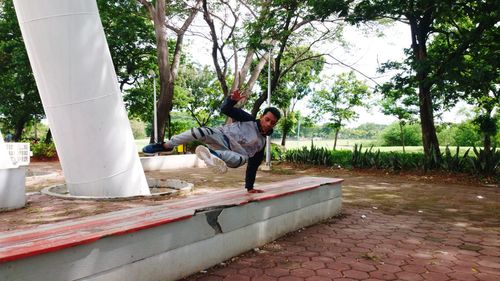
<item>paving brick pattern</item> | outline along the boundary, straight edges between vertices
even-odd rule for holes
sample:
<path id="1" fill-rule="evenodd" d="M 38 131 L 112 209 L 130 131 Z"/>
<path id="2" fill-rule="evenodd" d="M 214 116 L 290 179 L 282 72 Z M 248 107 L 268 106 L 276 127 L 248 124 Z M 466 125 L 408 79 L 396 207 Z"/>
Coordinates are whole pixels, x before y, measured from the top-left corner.
<path id="1" fill-rule="evenodd" d="M 361 280 L 371 281 L 380 280 L 432 280 L 436 281 L 457 280 L 463 281 L 472 280 L 500 281 L 500 233 L 493 228 L 477 228 L 443 219 L 438 216 L 434 219 L 416 214 L 387 215 L 378 210 L 349 207 L 345 209 L 342 215 L 319 224 L 297 231 L 255 250 L 242 255 L 215 267 L 189 277 L 183 280 L 218 281 L 257 280 L 261 281 L 272 280 L 286 281 Z"/>

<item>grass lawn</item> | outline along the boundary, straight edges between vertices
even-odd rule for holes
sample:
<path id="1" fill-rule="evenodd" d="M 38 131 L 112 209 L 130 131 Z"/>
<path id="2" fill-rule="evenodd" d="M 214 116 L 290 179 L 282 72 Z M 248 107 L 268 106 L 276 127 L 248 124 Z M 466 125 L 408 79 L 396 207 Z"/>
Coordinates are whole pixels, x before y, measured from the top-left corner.
<path id="1" fill-rule="evenodd" d="M 403 152 L 403 146 L 376 146 L 377 140 L 373 139 L 338 139 L 337 142 L 337 150 L 353 150 L 354 144 L 363 145 L 363 151 L 370 148 L 371 145 L 374 145 L 372 151 L 391 152 L 391 151 L 398 152 Z M 295 140 L 290 139 L 286 141 L 286 145 L 285 145 L 287 149 L 296 149 L 304 147 L 304 146 L 308 148 L 311 146 L 311 139 Z M 329 149 L 333 149 L 334 139 L 315 139 L 314 142 L 315 147 L 324 147 Z M 405 146 L 405 152 L 412 153 L 416 152 L 423 153 L 423 146 Z M 469 147 L 460 147 L 460 153 L 462 156 Z M 456 146 L 450 146 L 451 154 L 455 155 L 456 150 Z M 273 139 L 272 142 L 276 144 L 280 144 L 282 139 Z M 443 154 L 446 148 L 445 146 L 441 146 L 440 149 Z M 473 152 L 469 150 L 469 155 L 473 155 Z"/>

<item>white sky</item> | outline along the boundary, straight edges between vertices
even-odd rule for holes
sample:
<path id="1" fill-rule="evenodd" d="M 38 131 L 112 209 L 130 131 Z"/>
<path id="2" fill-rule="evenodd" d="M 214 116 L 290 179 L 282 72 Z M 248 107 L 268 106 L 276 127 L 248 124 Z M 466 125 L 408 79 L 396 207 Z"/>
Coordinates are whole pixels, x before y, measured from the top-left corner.
<path id="1" fill-rule="evenodd" d="M 344 38 L 350 44 L 350 48 L 346 50 L 338 46 L 322 45 L 321 50 L 329 53 L 344 63 L 351 66 L 377 81 L 380 84 L 390 79 L 391 75 L 388 74 L 382 75 L 376 72 L 377 68 L 383 63 L 392 60 L 401 61 L 404 57 L 404 49 L 409 47 L 411 40 L 409 27 L 401 23 L 397 23 L 384 27 L 377 32 L 371 30 L 367 32 L 355 27 L 350 26 L 345 28 L 344 33 Z M 379 110 L 378 106 L 372 105 L 369 110 L 362 108 L 357 109 L 359 116 L 358 120 L 347 124 L 348 127 L 354 127 L 367 122 L 382 124 L 389 124 L 397 120 L 395 117 L 383 115 Z M 197 38 L 188 45 L 187 52 L 193 56 L 194 60 L 203 65 L 212 65 L 211 52 L 211 43 L 205 40 Z M 330 77 L 337 74 L 350 71 L 351 69 L 345 66 L 338 64 L 326 66 L 323 75 Z M 459 116 L 458 111 L 466 105 L 461 103 L 453 111 L 443 114 L 443 120 L 447 122 L 459 122 L 463 120 L 464 116 Z M 303 115 L 307 115 L 311 112 L 307 107 L 308 100 L 304 99 L 297 104 L 296 109 L 300 110 Z M 358 79 L 363 80 L 372 88 L 376 84 L 361 75 L 358 75 Z M 370 104 L 374 104 L 376 99 L 381 98 L 376 96 Z M 260 75 L 266 75 L 268 71 L 263 71 Z"/>

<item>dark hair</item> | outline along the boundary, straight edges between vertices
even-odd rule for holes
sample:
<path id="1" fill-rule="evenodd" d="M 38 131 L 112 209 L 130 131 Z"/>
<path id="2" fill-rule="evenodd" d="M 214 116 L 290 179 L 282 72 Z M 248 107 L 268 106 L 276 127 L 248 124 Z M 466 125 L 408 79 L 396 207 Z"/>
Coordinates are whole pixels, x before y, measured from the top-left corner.
<path id="1" fill-rule="evenodd" d="M 264 116 L 267 112 L 271 112 L 278 120 L 281 118 L 281 114 L 279 110 L 277 108 L 273 107 L 269 107 L 265 109 L 264 109 L 263 114 Z"/>

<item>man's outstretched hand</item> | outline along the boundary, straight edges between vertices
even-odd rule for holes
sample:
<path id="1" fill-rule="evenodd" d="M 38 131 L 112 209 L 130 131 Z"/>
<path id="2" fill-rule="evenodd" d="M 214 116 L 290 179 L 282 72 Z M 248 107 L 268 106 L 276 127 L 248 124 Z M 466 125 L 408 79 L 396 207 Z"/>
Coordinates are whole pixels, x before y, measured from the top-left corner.
<path id="1" fill-rule="evenodd" d="M 235 101 L 239 101 L 247 96 L 246 95 L 246 94 L 237 89 L 238 90 L 233 91 L 230 96 L 231 100 Z"/>
<path id="2" fill-rule="evenodd" d="M 249 192 L 247 193 L 263 193 L 264 191 L 263 190 L 255 189 L 251 189 L 247 191 Z"/>

